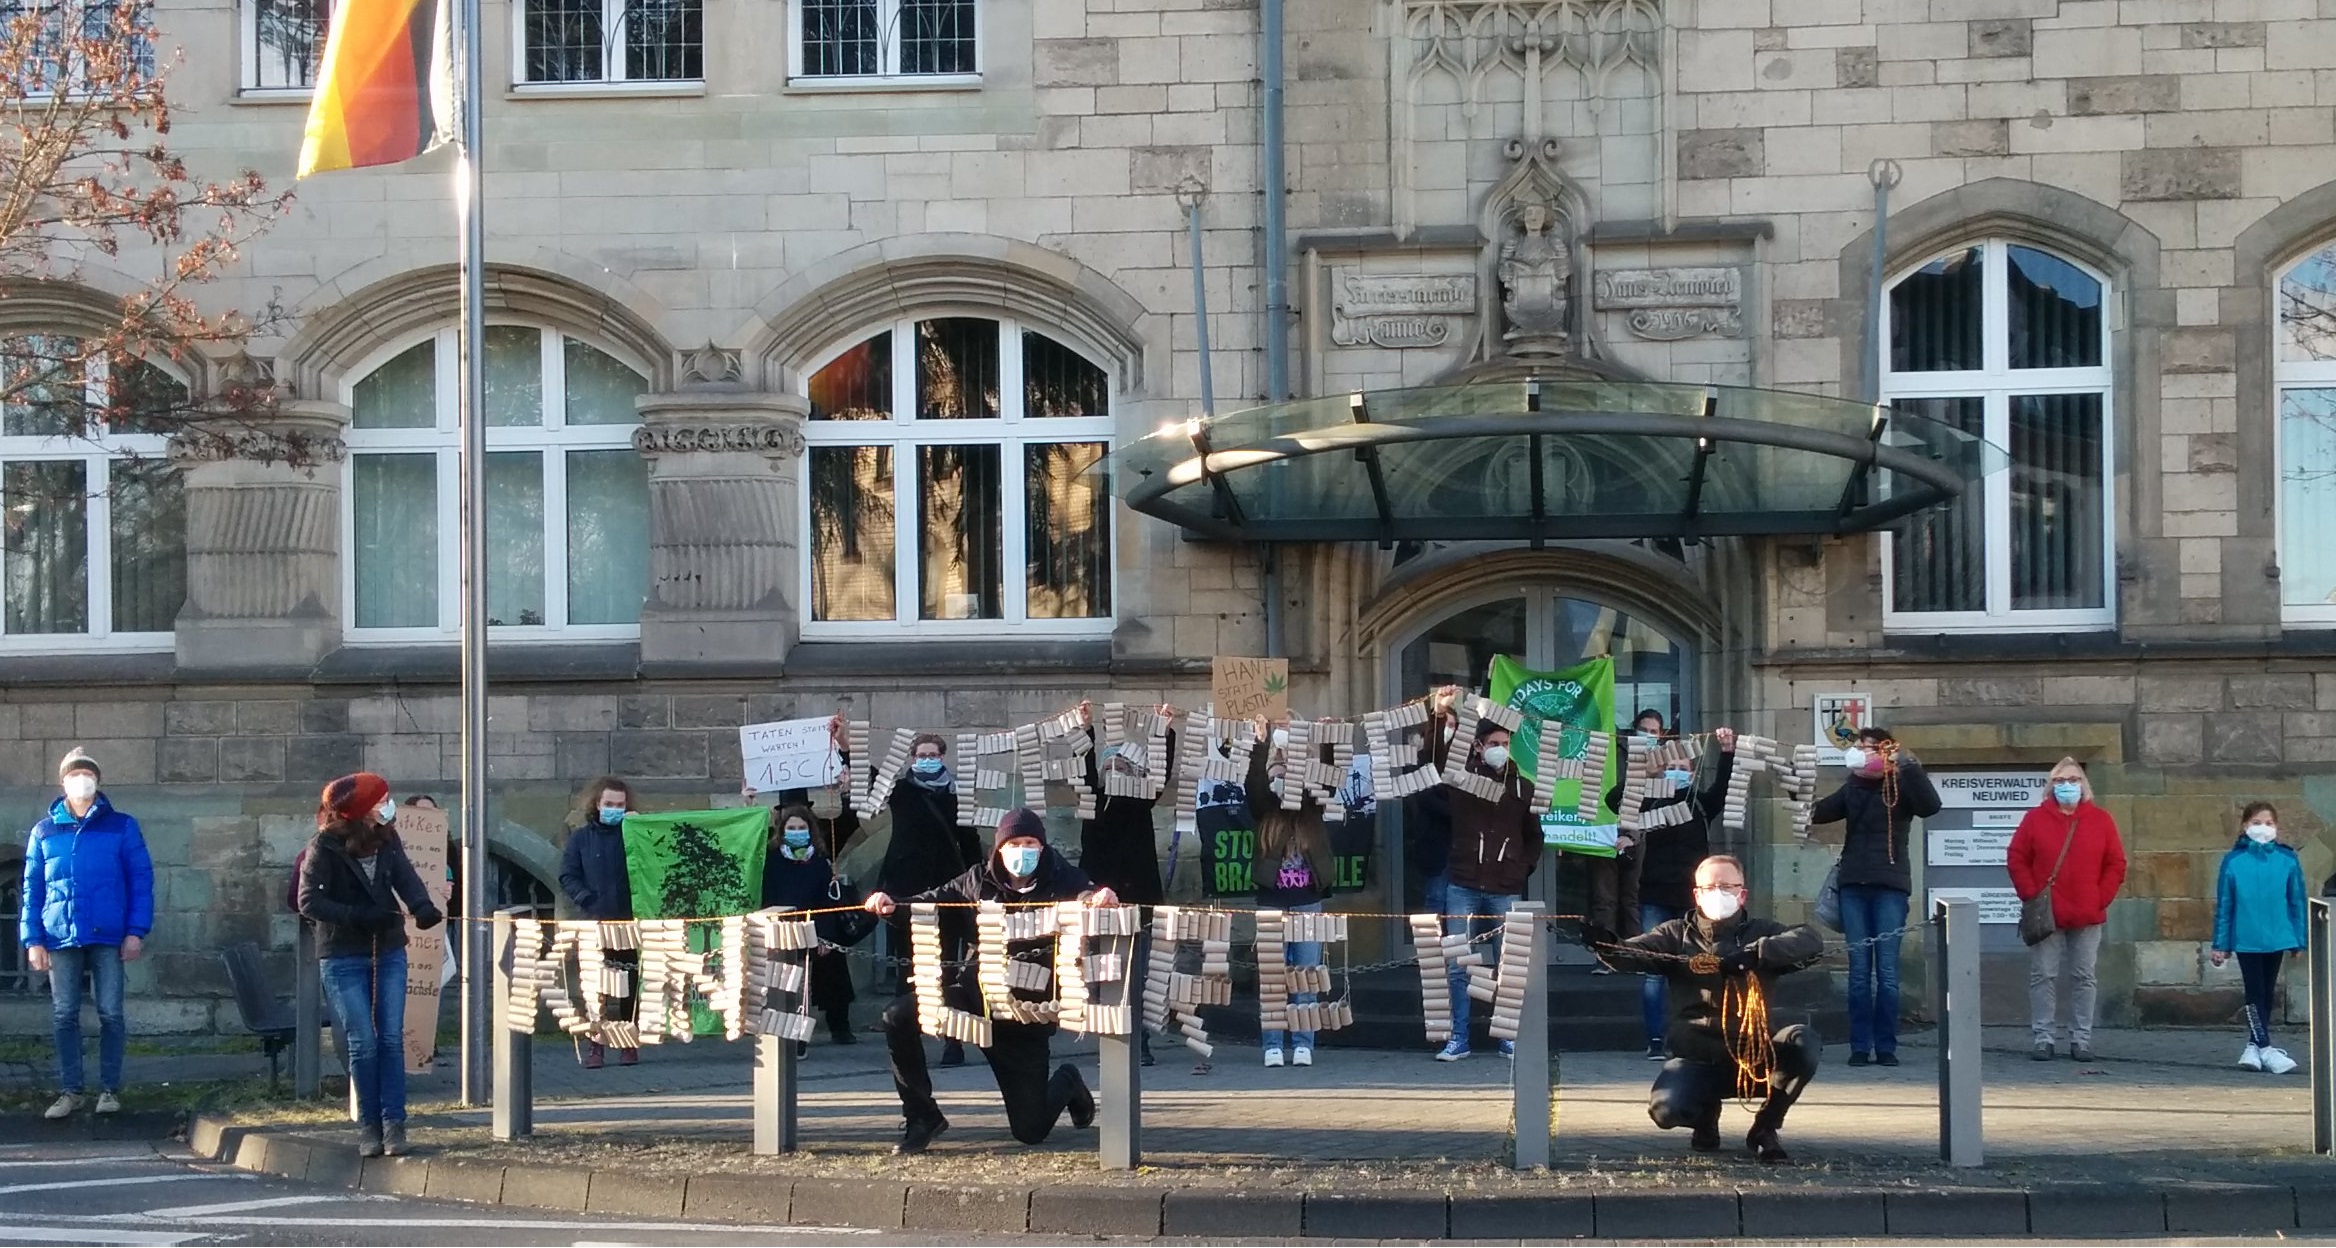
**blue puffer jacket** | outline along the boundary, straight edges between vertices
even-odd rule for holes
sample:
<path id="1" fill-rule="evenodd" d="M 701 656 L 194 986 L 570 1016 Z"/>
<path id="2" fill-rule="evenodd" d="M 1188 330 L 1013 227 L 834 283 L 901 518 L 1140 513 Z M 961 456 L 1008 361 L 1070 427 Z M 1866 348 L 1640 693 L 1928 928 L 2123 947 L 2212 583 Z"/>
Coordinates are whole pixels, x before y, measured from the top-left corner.
<path id="1" fill-rule="evenodd" d="M 149 852 L 136 819 L 113 809 L 103 793 L 98 794 L 86 819 L 76 820 L 61 797 L 31 831 L 24 865 L 20 943 L 53 949 L 121 944 L 127 935 L 146 939 L 153 920 L 153 872 Z"/>
<path id="2" fill-rule="evenodd" d="M 632 900 L 621 825 L 612 827 L 590 817 L 583 825 L 570 831 L 564 850 L 561 883 L 583 917 L 598 920 L 621 920 L 633 918 Z"/>
<path id="3" fill-rule="evenodd" d="M 2276 842 L 2257 844 L 2242 835 L 2222 861 L 2217 888 L 2212 949 L 2236 953 L 2276 953 L 2306 947 L 2306 890 L 2299 857 L 2294 849 Z"/>

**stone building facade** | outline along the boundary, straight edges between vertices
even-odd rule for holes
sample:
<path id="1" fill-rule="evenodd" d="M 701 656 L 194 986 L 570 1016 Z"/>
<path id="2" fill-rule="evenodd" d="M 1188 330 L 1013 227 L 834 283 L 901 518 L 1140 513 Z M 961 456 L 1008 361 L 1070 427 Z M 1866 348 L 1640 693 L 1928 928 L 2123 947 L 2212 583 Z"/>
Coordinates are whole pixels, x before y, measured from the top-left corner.
<path id="1" fill-rule="evenodd" d="M 550 884 L 577 785 L 612 770 L 662 806 L 736 800 L 738 724 L 849 707 L 886 726 L 1003 728 L 1081 699 L 1198 701 L 1212 653 L 1264 653 L 1271 583 L 1302 709 L 1344 714 L 1399 700 L 1504 648 L 1553 663 L 1604 647 L 1627 657 L 1627 700 L 1805 741 L 1815 696 L 1857 690 L 1935 767 L 2030 771 L 2075 754 L 2126 831 L 2134 868 L 2103 958 L 2110 1020 L 2223 1019 L 2237 1008 L 2236 980 L 2203 963 L 2216 865 L 2245 798 L 2272 797 L 2316 880 L 2336 863 L 2322 836 L 2336 812 L 2336 569 L 2313 543 L 2335 459 L 2317 314 L 2336 302 L 2336 8 L 2297 0 L 1285 0 L 1290 319 L 1266 319 L 1260 0 L 957 0 L 933 6 L 677 0 L 656 14 L 611 4 L 599 52 L 512 4 L 488 4 L 486 196 L 495 448 L 490 820 L 511 881 Z M 445 796 L 456 772 L 450 163 L 442 151 L 399 168 L 322 176 L 206 302 L 294 309 L 287 331 L 180 379 L 198 390 L 260 362 L 288 395 L 279 419 L 336 449 L 328 463 L 292 467 L 263 453 L 179 465 L 177 502 L 113 492 L 13 547 L 0 659 L 0 801 L 29 823 L 68 744 L 87 745 L 156 847 L 164 918 L 132 981 L 141 1030 L 234 1029 L 215 951 L 235 939 L 289 947 L 280 887 L 323 779 L 361 766 Z M 1899 536 L 1287 546 L 1272 577 L 1254 547 L 1187 537 L 1096 494 L 1093 458 L 1199 413 L 1203 374 L 1191 252 L 1194 209 L 1218 408 L 1267 398 L 1266 339 L 1286 333 L 1299 396 L 1443 384 L 1539 349 L 1586 376 L 1858 396 L 1865 390 L 1995 442 L 2011 465 Z M 160 0 L 180 146 L 201 168 L 289 178 L 303 118 L 304 51 L 267 0 Z M 1788 915 L 1812 895 L 1830 854 L 1763 815 L 1750 836 L 1757 886 Z M 93 270 L 87 290 L 0 305 L 9 333 L 60 333 L 121 284 Z M 106 472 L 109 450 L 5 437 L 0 470 Z M 1885 342 L 1869 326 L 1878 161 L 1887 176 Z M 1400 901 L 1394 843 L 1368 901 Z M 10 1026 L 37 1031 L 44 1004 L 0 1003 Z"/>

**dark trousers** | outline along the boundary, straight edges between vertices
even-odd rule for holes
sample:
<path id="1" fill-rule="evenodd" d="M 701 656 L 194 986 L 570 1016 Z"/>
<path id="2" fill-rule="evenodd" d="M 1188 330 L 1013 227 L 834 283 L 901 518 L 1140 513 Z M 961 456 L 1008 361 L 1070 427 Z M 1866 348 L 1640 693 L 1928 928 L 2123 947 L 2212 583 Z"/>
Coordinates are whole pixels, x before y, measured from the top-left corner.
<path id="1" fill-rule="evenodd" d="M 1610 858 L 1582 856 L 1588 871 L 1590 919 L 1593 923 L 1626 938 L 1642 934 L 1640 926 L 1640 878 L 1643 865 L 1644 846 L 1636 845 Z"/>
<path id="2" fill-rule="evenodd" d="M 839 950 L 822 949 L 812 955 L 809 973 L 809 1003 L 816 1009 L 830 1016 L 845 1015 L 856 996 L 847 955 Z"/>
<path id="3" fill-rule="evenodd" d="M 1673 1058 L 1666 1062 L 1651 1088 L 1649 1114 L 1659 1128 L 1688 1127 L 1716 1131 L 1722 1104 L 1732 1095 L 1736 1073 L 1734 1065 Z M 1755 1116 L 1754 1129 L 1779 1129 L 1788 1111 L 1804 1092 L 1817 1069 L 1822 1051 L 1821 1041 L 1806 1025 L 1794 1024 L 1774 1033 L 1775 1068 L 1767 1097 Z"/>
<path id="4" fill-rule="evenodd" d="M 2270 1023 L 2278 978 L 2287 955 L 2283 953 L 2254 953 L 2240 952 L 2235 955 L 2243 981 L 2245 1010 L 2251 1044 L 2261 1047 L 2270 1046 Z"/>
<path id="5" fill-rule="evenodd" d="M 1011 1133 L 1021 1143 L 1035 1145 L 1045 1141 L 1068 1107 L 1092 1097 L 1077 1069 L 1066 1063 L 1051 1069 L 1050 1039 L 1056 1027 L 992 1020 L 993 1043 L 983 1049 L 1007 1112 Z M 913 1122 L 938 1116 L 913 994 L 897 997 L 882 1014 L 893 1078 L 906 1120 Z M 951 985 L 944 988 L 944 997 L 951 1006 L 976 1013 L 981 1009 L 978 993 L 969 986 Z"/>
<path id="6" fill-rule="evenodd" d="M 637 950 L 617 950 L 604 953 L 604 960 L 607 965 L 624 969 L 631 975 L 631 995 L 619 997 L 602 994 L 603 1019 L 614 1022 L 631 1022 L 635 1020 L 637 1004 L 642 988 L 639 975 L 639 954 Z"/>

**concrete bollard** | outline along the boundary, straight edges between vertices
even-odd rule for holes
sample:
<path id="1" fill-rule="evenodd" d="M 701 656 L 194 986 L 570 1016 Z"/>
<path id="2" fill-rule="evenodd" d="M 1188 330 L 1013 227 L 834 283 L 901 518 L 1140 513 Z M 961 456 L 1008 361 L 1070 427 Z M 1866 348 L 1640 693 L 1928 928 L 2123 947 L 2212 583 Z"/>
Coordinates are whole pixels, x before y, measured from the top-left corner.
<path id="1" fill-rule="evenodd" d="M 1139 1058 L 1142 1022 L 1139 1018 L 1128 1035 L 1099 1035 L 1100 1088 L 1097 1120 L 1101 1166 L 1105 1170 L 1128 1171 L 1141 1164 L 1141 1078 Z"/>
<path id="2" fill-rule="evenodd" d="M 313 923 L 304 918 L 298 920 L 295 955 L 295 1028 L 293 1048 L 293 1092 L 297 1099 L 314 1099 L 319 1095 L 321 1075 L 321 1051 L 324 1022 L 317 940 Z"/>
<path id="3" fill-rule="evenodd" d="M 539 940 L 532 907 L 509 907 L 496 912 L 493 935 L 495 951 L 493 981 L 494 998 L 493 1073 L 491 1094 L 493 1138 L 506 1141 L 532 1136 L 532 1039 L 537 1013 L 531 1007 L 523 1018 L 515 1016 L 511 1004 L 513 962 L 521 939 Z"/>
<path id="4" fill-rule="evenodd" d="M 1956 1167 L 1976 1167 L 1985 1164 L 1981 1109 L 1982 1074 L 1981 1070 L 1980 927 L 1977 901 L 1960 898 L 1934 901 L 1932 915 L 1933 965 L 1939 969 L 1933 986 L 1934 1008 L 1940 1031 L 1938 1100 L 1941 1159 Z"/>
<path id="5" fill-rule="evenodd" d="M 1525 960 L 1526 972 L 1525 994 L 1512 1067 L 1513 1118 L 1515 1125 L 1514 1168 L 1520 1170 L 1547 1169 L 1551 1160 L 1551 1126 L 1550 1021 L 1548 1009 L 1548 949 L 1545 908 L 1540 902 L 1519 902 L 1512 908 L 1517 912 L 1531 912 L 1535 919 L 1529 929 L 1530 950 Z"/>
<path id="6" fill-rule="evenodd" d="M 780 1036 L 758 1035 L 754 1038 L 755 1050 L 752 1093 L 753 1127 L 752 1152 L 757 1155 L 776 1155 L 796 1151 L 799 1146 L 798 1069 L 794 1051 L 795 1042 Z"/>

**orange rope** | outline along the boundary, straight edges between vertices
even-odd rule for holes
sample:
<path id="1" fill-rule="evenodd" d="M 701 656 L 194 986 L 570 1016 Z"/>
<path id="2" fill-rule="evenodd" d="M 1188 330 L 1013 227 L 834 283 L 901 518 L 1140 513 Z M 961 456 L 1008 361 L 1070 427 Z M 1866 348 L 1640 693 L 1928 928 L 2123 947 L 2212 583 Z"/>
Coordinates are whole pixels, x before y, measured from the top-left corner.
<path id="1" fill-rule="evenodd" d="M 1738 1099 L 1746 1101 L 1765 1099 L 1770 1090 L 1775 1064 L 1774 1043 L 1764 991 L 1757 974 L 1748 974 L 1739 979 L 1731 978 L 1723 985 L 1720 1020 L 1722 1033 L 1736 1071 L 1735 1090 Z"/>

